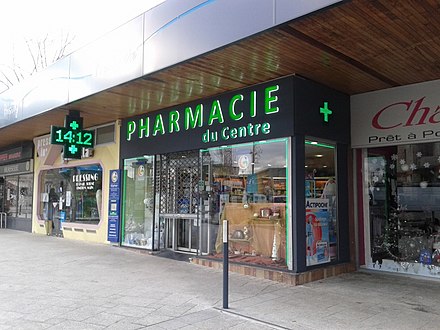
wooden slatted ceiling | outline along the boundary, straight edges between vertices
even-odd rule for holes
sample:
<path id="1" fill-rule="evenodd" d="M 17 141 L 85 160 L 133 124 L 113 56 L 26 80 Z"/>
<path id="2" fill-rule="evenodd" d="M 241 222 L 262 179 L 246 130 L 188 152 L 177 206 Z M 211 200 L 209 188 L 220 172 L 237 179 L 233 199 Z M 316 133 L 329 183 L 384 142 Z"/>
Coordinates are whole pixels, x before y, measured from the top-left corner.
<path id="1" fill-rule="evenodd" d="M 388 0 L 372 1 L 362 0 L 351 2 L 333 9 L 321 15 L 311 16 L 290 24 L 293 28 L 367 66 L 382 74 L 398 84 L 402 85 L 435 79 L 439 79 L 440 69 L 439 55 L 440 51 L 440 1 L 392 1 Z M 364 92 L 366 90 L 347 90 L 351 94 Z"/>
<path id="2" fill-rule="evenodd" d="M 318 12 L 191 60 L 72 103 L 0 131 L 0 147 L 48 133 L 50 125 L 62 125 L 64 117 L 69 109 L 80 110 L 88 127 L 143 113 L 154 111 L 222 93 L 291 74 L 298 74 L 324 84 L 351 95 L 364 92 L 436 79 L 440 78 L 440 0 L 353 0 L 343 2 L 329 9 Z"/>

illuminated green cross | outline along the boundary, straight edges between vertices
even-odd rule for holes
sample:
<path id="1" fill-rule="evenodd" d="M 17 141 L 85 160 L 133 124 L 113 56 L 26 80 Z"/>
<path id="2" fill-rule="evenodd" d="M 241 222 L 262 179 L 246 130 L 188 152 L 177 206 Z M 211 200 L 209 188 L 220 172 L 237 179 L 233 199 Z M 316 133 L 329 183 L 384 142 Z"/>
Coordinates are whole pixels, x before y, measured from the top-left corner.
<path id="1" fill-rule="evenodd" d="M 328 102 L 324 102 L 324 107 L 321 107 L 320 109 L 320 113 L 324 115 L 324 121 L 327 122 L 329 121 L 329 115 L 333 114 L 332 113 L 332 110 L 328 109 Z"/>
<path id="2" fill-rule="evenodd" d="M 77 122 L 75 120 L 70 123 L 70 127 L 74 130 L 78 129 L 79 126 Z"/>
<path id="3" fill-rule="evenodd" d="M 64 146 L 63 153 L 65 159 L 81 159 L 82 155 L 82 150 L 85 148 L 94 148 L 94 130 L 82 130 L 83 120 L 77 113 L 70 114 L 65 117 L 64 127 L 51 126 L 51 144 L 62 145 Z"/>
<path id="4" fill-rule="evenodd" d="M 77 145 L 71 145 L 68 149 L 71 153 L 71 154 L 75 155 L 78 150 L 79 149 L 75 146 Z"/>

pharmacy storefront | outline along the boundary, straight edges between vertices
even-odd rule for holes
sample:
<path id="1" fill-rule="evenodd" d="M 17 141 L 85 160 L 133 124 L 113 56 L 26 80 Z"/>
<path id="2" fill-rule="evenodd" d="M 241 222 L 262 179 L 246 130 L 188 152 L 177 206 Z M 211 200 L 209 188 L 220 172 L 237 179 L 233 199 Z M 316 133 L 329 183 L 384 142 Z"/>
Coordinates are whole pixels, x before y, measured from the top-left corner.
<path id="1" fill-rule="evenodd" d="M 348 247 L 347 156 L 349 141 L 349 100 L 347 96 L 299 77 L 288 77 L 225 94 L 123 120 L 121 135 L 121 163 L 123 167 L 123 184 L 121 242 L 123 246 L 152 250 L 168 250 L 218 260 L 222 257 L 222 221 L 229 220 L 229 257 L 235 262 L 278 269 L 303 271 L 307 268 L 348 261 L 349 255 Z"/>
<path id="2" fill-rule="evenodd" d="M 351 100 L 352 130 L 352 146 L 359 149 L 356 152 L 359 194 L 360 262 L 366 268 L 409 274 L 440 277 L 440 97 L 438 91 L 440 87 L 440 81 L 433 81 L 353 96 Z"/>

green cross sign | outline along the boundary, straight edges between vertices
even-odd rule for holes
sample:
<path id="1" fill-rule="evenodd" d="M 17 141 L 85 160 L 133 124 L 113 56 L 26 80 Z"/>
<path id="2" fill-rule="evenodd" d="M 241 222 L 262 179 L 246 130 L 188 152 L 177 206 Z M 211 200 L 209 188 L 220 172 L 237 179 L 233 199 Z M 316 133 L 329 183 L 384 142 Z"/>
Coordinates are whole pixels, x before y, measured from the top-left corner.
<path id="1" fill-rule="evenodd" d="M 80 117 L 78 113 L 74 115 L 67 115 L 65 121 L 64 127 L 60 127 L 54 126 L 51 127 L 51 144 L 56 144 L 64 146 L 64 158 L 69 159 L 81 159 L 82 153 L 83 148 L 94 148 L 94 131 L 82 130 L 82 117 Z"/>
<path id="2" fill-rule="evenodd" d="M 329 121 L 329 115 L 333 114 L 332 113 L 332 109 L 331 111 L 328 107 L 328 102 L 324 102 L 324 107 L 321 107 L 320 109 L 320 113 L 323 114 L 324 118 L 324 121 L 327 122 Z"/>

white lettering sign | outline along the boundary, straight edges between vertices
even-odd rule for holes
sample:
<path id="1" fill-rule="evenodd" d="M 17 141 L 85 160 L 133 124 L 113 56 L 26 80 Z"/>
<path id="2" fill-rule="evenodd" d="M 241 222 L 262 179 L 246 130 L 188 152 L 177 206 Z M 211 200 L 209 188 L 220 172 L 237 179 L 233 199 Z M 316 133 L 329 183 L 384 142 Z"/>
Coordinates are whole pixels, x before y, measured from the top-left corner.
<path id="1" fill-rule="evenodd" d="M 37 151 L 37 157 L 42 158 L 46 157 L 50 144 L 50 137 L 49 135 L 45 135 L 47 136 L 39 137 L 34 139 L 34 144 Z"/>
<path id="2" fill-rule="evenodd" d="M 427 82 L 357 95 L 351 96 L 351 120 L 352 148 L 383 146 L 401 144 L 429 142 L 440 141 L 440 92 L 440 80 Z"/>

